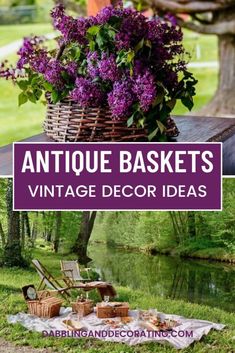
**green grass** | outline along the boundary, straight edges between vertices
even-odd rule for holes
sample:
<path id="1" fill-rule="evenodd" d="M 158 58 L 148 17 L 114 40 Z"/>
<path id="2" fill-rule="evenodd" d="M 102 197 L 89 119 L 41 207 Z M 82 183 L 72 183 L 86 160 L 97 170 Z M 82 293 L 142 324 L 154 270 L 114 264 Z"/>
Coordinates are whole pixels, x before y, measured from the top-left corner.
<path id="1" fill-rule="evenodd" d="M 33 283 L 38 284 L 38 278 L 36 273 L 32 268 L 25 270 L 0 268 L 0 336 L 19 345 L 31 346 L 35 348 L 52 347 L 54 352 L 65 353 L 92 353 L 96 352 L 105 353 L 137 353 L 158 352 L 174 353 L 175 349 L 155 343 L 150 343 L 131 347 L 121 344 L 101 342 L 97 340 L 87 339 L 70 339 L 42 338 L 40 334 L 35 332 L 30 332 L 19 325 L 11 325 L 6 322 L 6 315 L 13 314 L 26 310 L 26 306 L 22 298 L 21 290 L 21 286 Z M 160 311 L 167 313 L 182 315 L 189 318 L 203 319 L 226 324 L 226 329 L 221 332 L 212 331 L 208 336 L 204 337 L 201 341 L 196 343 L 189 348 L 182 350 L 182 353 L 206 353 L 210 351 L 218 353 L 229 353 L 233 352 L 235 331 L 235 319 L 234 315 L 218 309 L 213 309 L 209 307 L 200 305 L 187 303 L 182 301 L 165 299 L 153 296 L 148 293 L 144 293 L 121 287 L 117 287 L 119 300 L 129 302 L 132 309 L 139 308 L 147 309 L 150 308 L 156 308 Z M 42 250 L 37 250 L 35 256 L 43 262 L 54 275 L 59 276 L 59 261 L 63 256 L 60 254 L 56 255 L 50 252 L 46 252 Z"/>
<path id="2" fill-rule="evenodd" d="M 23 37 L 31 35 L 31 34 L 42 35 L 49 33 L 53 31 L 52 25 L 48 23 L 49 24 L 45 24 L 43 23 L 41 24 L 33 24 L 11 25 L 0 25 L 0 47 L 15 41 L 23 38 Z"/>
<path id="3" fill-rule="evenodd" d="M 214 61 L 218 60 L 217 38 L 217 36 L 211 35 L 202 35 L 186 30 L 184 32 L 184 45 L 186 49 L 186 50 L 190 55 L 190 61 L 197 61 L 202 62 L 209 61 Z M 198 57 L 197 52 L 197 51 L 201 53 Z M 200 50 L 197 49 L 199 48 Z"/>

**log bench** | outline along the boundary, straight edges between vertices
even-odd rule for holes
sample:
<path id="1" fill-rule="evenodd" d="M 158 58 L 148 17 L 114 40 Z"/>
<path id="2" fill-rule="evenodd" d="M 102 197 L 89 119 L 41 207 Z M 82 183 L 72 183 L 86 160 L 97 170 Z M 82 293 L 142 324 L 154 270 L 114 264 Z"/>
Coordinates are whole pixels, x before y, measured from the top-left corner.
<path id="1" fill-rule="evenodd" d="M 180 135 L 171 141 L 178 142 L 223 142 L 223 175 L 235 175 L 235 118 L 223 118 L 207 117 L 185 116 L 175 116 L 174 118 L 180 131 Z M 0 176 L 12 176 L 12 144 L 0 148 Z M 24 142 L 52 142 L 44 133 L 42 133 L 35 136 L 22 140 Z"/>

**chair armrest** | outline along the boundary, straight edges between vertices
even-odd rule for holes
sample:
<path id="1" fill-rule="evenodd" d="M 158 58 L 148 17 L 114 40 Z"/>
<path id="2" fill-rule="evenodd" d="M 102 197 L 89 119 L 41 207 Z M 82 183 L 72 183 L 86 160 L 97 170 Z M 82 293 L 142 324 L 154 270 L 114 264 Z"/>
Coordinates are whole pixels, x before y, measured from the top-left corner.
<path id="1" fill-rule="evenodd" d="M 66 272 L 69 272 L 72 276 L 73 270 L 69 269 L 66 270 L 61 270 L 61 272 L 63 272 L 66 276 Z"/>

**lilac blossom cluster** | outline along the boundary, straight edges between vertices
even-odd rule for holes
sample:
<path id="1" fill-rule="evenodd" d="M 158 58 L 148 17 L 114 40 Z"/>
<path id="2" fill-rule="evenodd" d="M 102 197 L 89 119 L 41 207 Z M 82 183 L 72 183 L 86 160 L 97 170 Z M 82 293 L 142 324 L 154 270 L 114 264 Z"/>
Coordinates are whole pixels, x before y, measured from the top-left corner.
<path id="1" fill-rule="evenodd" d="M 157 18 L 149 20 L 141 13 L 130 8 L 123 9 L 121 1 L 117 7 L 109 6 L 100 11 L 95 17 L 77 18 L 67 15 L 62 5 L 58 5 L 51 11 L 54 27 L 62 33 L 59 42 L 63 47 L 60 57 L 55 57 L 55 53 L 46 49 L 41 37 L 25 38 L 22 48 L 18 51 L 19 59 L 17 66 L 18 70 L 30 70 L 52 86 L 52 90 L 58 92 L 57 97 L 69 96 L 83 107 L 96 106 L 109 106 L 114 119 L 128 118 L 133 112 L 133 107 L 144 114 L 150 111 L 158 95 L 158 85 L 162 86 L 168 100 L 172 99 L 176 94 L 179 83 L 179 73 L 186 69 L 186 65 L 182 57 L 184 50 L 182 43 L 182 31 L 177 25 L 175 18 L 169 14 L 166 19 Z M 0 68 L 0 76 L 9 78 L 12 73 L 3 64 Z M 79 54 L 74 55 L 74 46 L 79 50 Z"/>

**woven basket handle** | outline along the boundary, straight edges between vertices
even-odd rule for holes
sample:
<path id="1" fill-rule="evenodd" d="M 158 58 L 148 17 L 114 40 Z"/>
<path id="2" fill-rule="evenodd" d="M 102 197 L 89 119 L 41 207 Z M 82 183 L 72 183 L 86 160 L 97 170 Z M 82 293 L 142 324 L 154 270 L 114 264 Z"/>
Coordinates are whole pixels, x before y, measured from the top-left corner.
<path id="1" fill-rule="evenodd" d="M 38 294 L 39 303 L 42 299 L 44 299 L 50 296 L 50 291 L 43 291 L 42 293 Z"/>

